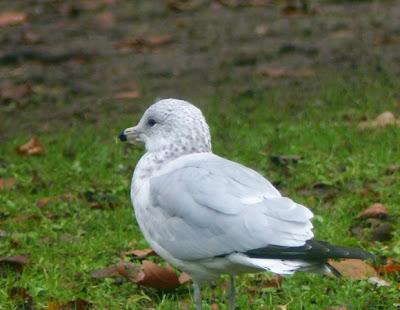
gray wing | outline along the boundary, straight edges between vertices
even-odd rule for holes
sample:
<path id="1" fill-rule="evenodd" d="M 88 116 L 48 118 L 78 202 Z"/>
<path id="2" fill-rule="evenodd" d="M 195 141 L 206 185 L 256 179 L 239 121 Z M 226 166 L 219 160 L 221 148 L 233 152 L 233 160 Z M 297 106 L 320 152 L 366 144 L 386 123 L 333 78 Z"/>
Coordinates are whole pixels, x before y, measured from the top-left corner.
<path id="1" fill-rule="evenodd" d="M 153 177 L 150 182 L 150 191 L 152 214 L 151 219 L 153 228 L 150 233 L 152 238 L 175 257 L 184 260 L 194 260 L 250 250 L 272 245 L 285 246 L 303 246 L 307 240 L 313 237 L 311 219 L 312 215 L 311 211 L 287 198 L 281 196 L 271 183 L 254 171 L 241 165 L 216 156 L 203 160 L 193 161 L 169 173 L 159 176 Z"/>

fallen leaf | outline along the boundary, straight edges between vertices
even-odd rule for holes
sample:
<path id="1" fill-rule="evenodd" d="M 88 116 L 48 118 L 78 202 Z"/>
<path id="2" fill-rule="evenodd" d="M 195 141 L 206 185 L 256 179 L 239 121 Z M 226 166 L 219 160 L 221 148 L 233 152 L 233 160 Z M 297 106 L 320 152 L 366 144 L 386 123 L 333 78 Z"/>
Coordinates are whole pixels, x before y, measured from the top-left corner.
<path id="1" fill-rule="evenodd" d="M 386 111 L 377 116 L 374 120 L 367 121 L 363 121 L 358 124 L 358 128 L 362 129 L 375 128 L 382 128 L 386 127 L 400 124 L 400 120 L 396 120 L 396 118 L 392 112 Z"/>
<path id="2" fill-rule="evenodd" d="M 271 0 L 217 0 L 218 3 L 225 6 L 233 8 L 248 7 L 257 7 L 270 6 L 274 4 L 275 3 Z"/>
<path id="3" fill-rule="evenodd" d="M 332 306 L 334 307 L 330 307 L 325 310 L 347 310 L 347 307 L 345 306 Z"/>
<path id="4" fill-rule="evenodd" d="M 0 190 L 3 190 L 11 188 L 15 186 L 16 182 L 16 178 L 0 178 Z"/>
<path id="5" fill-rule="evenodd" d="M 131 39 L 123 40 L 114 44 L 114 47 L 123 51 L 133 51 L 142 52 L 156 49 L 157 48 L 168 44 L 173 42 L 173 38 L 171 34 L 164 34 L 162 35 L 153 36 L 145 37 L 139 37 Z"/>
<path id="6" fill-rule="evenodd" d="M 33 31 L 29 30 L 22 32 L 21 37 L 22 41 L 29 44 L 36 44 L 42 41 L 42 39 L 41 35 Z"/>
<path id="7" fill-rule="evenodd" d="M 27 289 L 22 287 L 14 287 L 10 289 L 8 294 L 9 294 L 10 299 L 14 300 L 17 304 L 21 304 L 22 303 L 21 307 L 17 307 L 19 308 L 26 309 L 31 309 L 32 307 L 33 300 Z"/>
<path id="8" fill-rule="evenodd" d="M 100 26 L 104 28 L 110 28 L 114 26 L 115 24 L 115 16 L 110 12 L 105 12 L 96 16 L 96 23 Z"/>
<path id="9" fill-rule="evenodd" d="M 361 260 L 355 259 L 345 259 L 340 261 L 329 260 L 329 264 L 331 264 L 343 277 L 354 280 L 362 280 L 367 279 L 371 277 L 377 277 L 378 275 L 374 268 L 372 266 Z"/>
<path id="10" fill-rule="evenodd" d="M 395 36 L 387 34 L 379 36 L 376 36 L 373 40 L 373 45 L 377 46 L 384 45 L 392 44 L 396 44 L 400 43 L 400 36 Z"/>
<path id="11" fill-rule="evenodd" d="M 32 87 L 30 83 L 23 83 L 25 84 L 16 85 L 12 85 L 8 84 L 4 85 L 0 91 L 0 97 L 4 100 L 12 100 L 17 101 L 31 94 L 32 92 Z"/>
<path id="12" fill-rule="evenodd" d="M 17 148 L 17 152 L 21 155 L 40 155 L 44 153 L 44 147 L 36 137 L 33 137 L 26 143 L 22 145 Z"/>
<path id="13" fill-rule="evenodd" d="M 275 288 L 280 287 L 283 280 L 283 277 L 279 276 L 273 276 L 272 278 L 266 279 L 262 281 L 261 286 L 263 288 Z"/>
<path id="14" fill-rule="evenodd" d="M 23 23 L 27 20 L 27 14 L 23 12 L 13 11 L 8 11 L 6 12 L 0 13 L 0 27 L 15 25 Z"/>
<path id="15" fill-rule="evenodd" d="M 302 78 L 311 77 L 315 75 L 316 73 L 314 69 L 308 68 L 291 69 L 280 67 L 267 67 L 261 70 L 261 74 L 267 77 L 274 78 Z"/>
<path id="16" fill-rule="evenodd" d="M 47 306 L 47 310 L 86 310 L 91 308 L 92 304 L 89 302 L 79 298 L 77 299 L 72 301 L 66 302 L 57 302 L 59 301 L 49 303 Z"/>
<path id="17" fill-rule="evenodd" d="M 148 249 L 136 249 L 122 252 L 121 255 L 122 256 L 133 256 L 133 258 L 138 259 L 143 259 L 150 256 L 158 256 L 156 252 L 152 249 L 150 248 L 146 248 Z"/>
<path id="18" fill-rule="evenodd" d="M 4 238 L 9 236 L 9 233 L 5 232 L 7 231 L 1 230 L 0 231 L 0 238 Z"/>
<path id="19" fill-rule="evenodd" d="M 36 203 L 37 207 L 41 208 L 49 204 L 49 203 L 52 198 L 50 197 L 47 197 L 39 199 Z"/>
<path id="20" fill-rule="evenodd" d="M 136 282 L 137 284 L 154 288 L 159 289 L 174 289 L 180 285 L 179 280 L 174 270 L 170 267 L 161 267 L 154 263 L 150 261 L 145 260 L 142 264 L 142 272 L 139 273 Z"/>
<path id="21" fill-rule="evenodd" d="M 114 277 L 121 276 L 119 269 L 120 268 L 118 264 L 108 267 L 96 270 L 91 273 L 91 277 L 95 279 L 100 279 L 108 277 Z"/>
<path id="22" fill-rule="evenodd" d="M 256 34 L 262 36 L 267 34 L 271 32 L 269 27 L 268 26 L 264 24 L 259 24 L 261 25 L 257 25 L 254 31 L 255 31 Z"/>
<path id="23" fill-rule="evenodd" d="M 220 309 L 218 304 L 214 303 L 212 304 L 211 305 L 211 310 L 219 310 Z"/>
<path id="24" fill-rule="evenodd" d="M 400 275 L 400 263 L 392 259 L 388 259 L 388 261 L 385 265 L 379 266 L 376 269 L 379 274 L 386 274 L 390 275 L 394 273 L 399 273 Z"/>
<path id="25" fill-rule="evenodd" d="M 176 11 L 192 11 L 198 9 L 203 3 L 203 1 L 201 0 L 167 0 L 167 7 Z"/>
<path id="26" fill-rule="evenodd" d="M 178 279 L 180 284 L 182 285 L 192 281 L 192 279 L 189 274 L 185 273 L 186 272 L 182 272 L 179 276 Z"/>
<path id="27" fill-rule="evenodd" d="M 392 165 L 388 167 L 387 166 L 385 173 L 388 174 L 393 174 L 399 172 L 400 172 L 400 165 Z"/>
<path id="28" fill-rule="evenodd" d="M 135 90 L 133 91 L 121 92 L 114 95 L 114 98 L 119 99 L 134 99 L 139 98 L 141 97 L 141 93 L 139 91 Z"/>
<path id="29" fill-rule="evenodd" d="M 18 255 L 14 256 L 6 256 L 0 257 L 0 269 L 4 267 L 5 266 L 11 267 L 17 271 L 21 271 L 23 266 L 24 267 L 27 264 L 29 260 L 29 256 L 27 255 Z"/>
<path id="30" fill-rule="evenodd" d="M 371 206 L 357 215 L 356 219 L 362 219 L 375 218 L 379 218 L 386 219 L 388 216 L 388 211 L 386 207 L 382 204 L 380 203 L 376 203 Z"/>

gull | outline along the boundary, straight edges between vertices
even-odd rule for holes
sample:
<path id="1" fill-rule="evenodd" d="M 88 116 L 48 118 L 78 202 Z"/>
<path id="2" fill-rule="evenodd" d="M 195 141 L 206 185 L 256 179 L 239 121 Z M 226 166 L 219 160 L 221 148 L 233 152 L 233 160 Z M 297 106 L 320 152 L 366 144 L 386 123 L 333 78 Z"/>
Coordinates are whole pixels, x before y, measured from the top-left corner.
<path id="1" fill-rule="evenodd" d="M 313 213 L 305 207 L 282 195 L 268 180 L 255 171 L 240 164 L 213 154 L 209 128 L 201 111 L 189 102 L 176 99 L 162 99 L 151 105 L 145 112 L 136 126 L 123 130 L 119 136 L 120 140 L 132 143 L 143 142 L 146 151 L 137 164 L 133 174 L 131 188 L 131 198 L 137 222 L 145 238 L 150 245 L 160 256 L 173 265 L 189 274 L 193 281 L 193 298 L 197 310 L 202 309 L 201 286 L 216 279 L 223 274 L 229 275 L 228 305 L 231 310 L 235 309 L 235 276 L 244 273 L 268 271 L 280 275 L 288 275 L 298 271 L 339 274 L 328 262 L 328 259 L 346 258 L 373 259 L 373 255 L 362 250 L 332 245 L 326 242 L 314 239 L 312 221 Z"/>

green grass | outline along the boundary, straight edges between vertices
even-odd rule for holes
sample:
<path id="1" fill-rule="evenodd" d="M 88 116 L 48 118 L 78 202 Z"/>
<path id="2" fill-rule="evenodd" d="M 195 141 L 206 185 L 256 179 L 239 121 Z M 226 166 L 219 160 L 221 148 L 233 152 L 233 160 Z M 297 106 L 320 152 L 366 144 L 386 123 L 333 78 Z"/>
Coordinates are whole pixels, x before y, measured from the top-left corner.
<path id="1" fill-rule="evenodd" d="M 46 155 L 37 157 L 21 157 L 16 155 L 15 148 L 29 138 L 24 134 L 0 146 L 0 177 L 14 177 L 18 180 L 15 188 L 0 192 L 0 206 L 3 218 L 0 222 L 0 229 L 7 231 L 10 236 L 0 239 L 0 256 L 29 253 L 31 260 L 21 274 L 8 269 L 0 279 L 0 309 L 16 309 L 17 304 L 8 297 L 9 290 L 16 286 L 27 288 L 38 308 L 45 308 L 51 301 L 67 301 L 80 298 L 90 301 L 96 309 L 178 309 L 191 298 L 189 286 L 180 287 L 177 291 L 165 294 L 124 282 L 116 283 L 113 279 L 93 280 L 90 276 L 91 271 L 118 262 L 120 251 L 147 246 L 134 219 L 129 197 L 130 178 L 135 165 L 144 150 L 117 143 L 115 137 L 122 128 L 131 126 L 140 115 L 132 115 L 115 124 L 67 130 L 40 135 L 40 139 L 46 147 Z M 362 78 L 349 80 L 333 79 L 321 84 L 320 90 L 306 94 L 300 87 L 289 90 L 281 88 L 229 99 L 231 104 L 222 103 L 228 98 L 213 98 L 204 108 L 212 131 L 215 152 L 256 169 L 273 181 L 286 194 L 311 208 L 317 216 L 314 222 L 317 237 L 338 244 L 362 247 L 379 254 L 395 257 L 400 255 L 399 223 L 395 225 L 394 239 L 384 243 L 361 241 L 351 236 L 349 230 L 355 216 L 369 205 L 378 201 L 386 204 L 393 215 L 398 214 L 400 197 L 399 189 L 400 175 L 385 176 L 385 168 L 400 161 L 399 128 L 359 130 L 356 124 L 364 117 L 373 117 L 388 109 L 400 116 L 399 94 L 400 80 L 379 74 L 372 80 Z M 354 281 L 301 274 L 285 278 L 281 288 L 260 288 L 250 294 L 247 287 L 258 287 L 261 279 L 269 276 L 259 274 L 240 277 L 238 284 L 238 306 L 242 309 L 273 309 L 279 305 L 289 304 L 289 309 L 325 309 L 330 306 L 345 305 L 350 309 L 394 309 L 398 299 L 398 284 L 394 278 L 386 278 L 394 284 L 390 287 L 377 288 L 365 281 Z M 338 192 L 330 201 L 315 195 L 304 195 L 301 190 L 319 182 L 331 184 Z M 302 156 L 303 160 L 297 165 L 284 168 L 273 166 L 268 157 L 273 154 L 293 154 Z M 225 310 L 224 289 L 221 281 L 216 289 L 205 289 L 206 310 L 215 301 Z M 85 198 L 87 192 L 98 193 L 113 203 L 113 207 L 102 210 L 92 210 Z M 40 209 L 36 204 L 39 199 L 69 193 L 77 197 L 72 201 L 55 201 Z M 360 191 L 369 185 L 378 194 L 372 197 L 360 195 Z M 36 215 L 30 219 L 21 219 L 21 215 Z M 50 213 L 57 218 L 48 219 Z"/>

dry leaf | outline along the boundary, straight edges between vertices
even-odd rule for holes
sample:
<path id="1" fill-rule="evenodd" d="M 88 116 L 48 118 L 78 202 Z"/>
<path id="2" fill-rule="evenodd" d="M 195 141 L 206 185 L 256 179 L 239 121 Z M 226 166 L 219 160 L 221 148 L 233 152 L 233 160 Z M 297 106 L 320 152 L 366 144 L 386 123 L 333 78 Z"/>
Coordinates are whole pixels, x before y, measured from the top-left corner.
<path id="1" fill-rule="evenodd" d="M 330 307 L 325 310 L 347 310 L 347 307 L 345 306 L 332 306 L 334 307 Z"/>
<path id="2" fill-rule="evenodd" d="M 272 278 L 263 280 L 261 284 L 261 287 L 264 288 L 275 288 L 280 287 L 283 280 L 283 277 L 279 276 L 273 276 Z"/>
<path id="3" fill-rule="evenodd" d="M 192 281 L 192 279 L 189 274 L 188 274 L 184 272 L 183 272 L 179 275 L 178 279 L 180 284 L 182 285 L 187 283 L 191 281 Z"/>
<path id="4" fill-rule="evenodd" d="M 261 70 L 261 74 L 267 77 L 274 78 L 302 78 L 311 77 L 315 75 L 316 73 L 314 69 L 308 68 L 291 69 L 279 67 L 268 67 Z"/>
<path id="5" fill-rule="evenodd" d="M 95 279 L 100 279 L 108 277 L 114 277 L 121 276 L 119 269 L 120 268 L 118 264 L 108 267 L 96 270 L 91 273 L 91 277 Z"/>
<path id="6" fill-rule="evenodd" d="M 28 304 L 31 306 L 33 300 L 27 289 L 22 287 L 14 287 L 10 289 L 9 294 L 10 299 L 13 299 L 14 301 L 21 302 L 21 300 L 23 304 L 27 306 L 25 307 L 21 307 L 24 309 L 30 309 L 32 308 L 27 305 Z"/>
<path id="7" fill-rule="evenodd" d="M 114 95 L 114 98 L 119 99 L 134 99 L 139 98 L 141 97 L 141 93 L 139 91 L 135 90 L 133 91 L 121 92 Z"/>
<path id="8" fill-rule="evenodd" d="M 161 35 L 145 37 L 140 37 L 121 41 L 114 44 L 114 47 L 123 51 L 133 51 L 142 52 L 156 49 L 157 48 L 168 44 L 172 42 L 173 38 L 171 34 L 165 34 Z"/>
<path id="9" fill-rule="evenodd" d="M 31 44 L 35 44 L 39 43 L 42 39 L 41 35 L 35 32 L 28 30 L 26 31 L 24 31 L 21 35 L 21 39 L 26 43 Z"/>
<path id="10" fill-rule="evenodd" d="M 214 303 L 212 304 L 211 305 L 211 310 L 219 310 L 220 309 L 218 304 Z"/>
<path id="11" fill-rule="evenodd" d="M 146 248 L 148 249 L 137 249 L 126 251 L 121 253 L 121 256 L 133 256 L 133 258 L 138 259 L 143 259 L 150 256 L 158 256 L 156 252 L 152 249 L 150 248 Z"/>
<path id="12" fill-rule="evenodd" d="M 16 183 L 16 178 L 0 178 L 0 190 L 8 189 L 14 187 Z"/>
<path id="13" fill-rule="evenodd" d="M 0 13 L 0 27 L 8 26 L 12 25 L 16 25 L 22 23 L 24 23 L 27 19 L 27 14 L 23 12 L 11 11 L 6 12 Z"/>
<path id="14" fill-rule="evenodd" d="M 399 273 L 400 275 L 400 264 L 396 261 L 392 259 L 388 259 L 388 260 L 385 265 L 379 266 L 376 269 L 379 274 L 388 274 Z"/>
<path id="15" fill-rule="evenodd" d="M 400 165 L 389 165 L 391 166 L 387 167 L 385 173 L 388 174 L 393 174 L 399 172 L 400 172 Z"/>
<path id="16" fill-rule="evenodd" d="M 383 204 L 379 203 L 376 203 L 371 206 L 357 215 L 357 219 L 379 218 L 383 218 L 383 219 L 387 218 L 388 214 L 388 210 L 387 209 Z"/>
<path id="17" fill-rule="evenodd" d="M 255 33 L 258 35 L 262 36 L 267 34 L 270 33 L 270 30 L 268 26 L 264 24 L 259 24 L 261 25 L 257 25 L 255 29 Z"/>
<path id="18" fill-rule="evenodd" d="M 40 155 L 44 153 L 44 147 L 36 137 L 33 137 L 26 143 L 22 145 L 17 148 L 17 152 L 21 155 Z"/>
<path id="19" fill-rule="evenodd" d="M 216 1 L 222 5 L 233 8 L 246 7 L 260 7 L 273 5 L 273 1 L 271 0 L 218 0 Z"/>
<path id="20" fill-rule="evenodd" d="M 179 280 L 174 270 L 170 267 L 162 267 L 150 261 L 145 260 L 140 267 L 140 272 L 136 274 L 133 278 L 130 277 L 131 281 L 137 284 L 162 290 L 169 290 L 177 288 L 180 284 Z"/>
<path id="21" fill-rule="evenodd" d="M 96 16 L 96 23 L 100 26 L 104 28 L 110 28 L 114 26 L 115 24 L 115 16 L 110 12 L 105 12 Z"/>
<path id="22" fill-rule="evenodd" d="M 11 267 L 17 271 L 21 271 L 23 266 L 24 266 L 28 263 L 29 259 L 29 256 L 27 255 L 18 255 L 14 256 L 6 256 L 0 257 L 0 269 L 5 266 Z"/>
<path id="23" fill-rule="evenodd" d="M 174 10 L 179 11 L 192 11 L 197 9 L 202 5 L 202 1 L 200 0 L 167 0 L 167 7 Z"/>
<path id="24" fill-rule="evenodd" d="M 51 197 L 46 197 L 39 199 L 36 203 L 36 205 L 40 208 L 42 208 L 46 206 L 50 203 L 55 201 L 59 201 L 70 202 L 76 199 L 77 198 L 73 195 L 68 193 L 66 194 L 64 194 Z"/>
<path id="25" fill-rule="evenodd" d="M 371 121 L 364 121 L 359 123 L 358 126 L 360 129 L 375 128 L 382 128 L 395 125 L 400 123 L 400 121 L 396 119 L 393 113 L 388 111 L 386 111 L 381 114 Z"/>
<path id="26" fill-rule="evenodd" d="M 91 303 L 79 298 L 77 299 L 72 301 L 66 302 L 52 302 L 47 305 L 47 310 L 74 310 L 86 310 L 91 308 Z"/>
<path id="27" fill-rule="evenodd" d="M 31 94 L 32 92 L 32 88 L 30 83 L 23 83 L 25 84 L 15 85 L 10 85 L 8 84 L 4 85 L 0 91 L 0 97 L 4 100 L 12 100 L 16 101 L 21 99 Z"/>
<path id="28" fill-rule="evenodd" d="M 378 275 L 374 268 L 370 265 L 360 260 L 356 259 L 346 259 L 339 261 L 329 260 L 329 264 L 331 264 L 334 268 L 338 270 L 343 277 L 348 278 L 354 280 L 362 280 L 367 279 L 371 277 L 377 277 Z"/>

